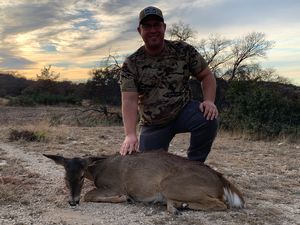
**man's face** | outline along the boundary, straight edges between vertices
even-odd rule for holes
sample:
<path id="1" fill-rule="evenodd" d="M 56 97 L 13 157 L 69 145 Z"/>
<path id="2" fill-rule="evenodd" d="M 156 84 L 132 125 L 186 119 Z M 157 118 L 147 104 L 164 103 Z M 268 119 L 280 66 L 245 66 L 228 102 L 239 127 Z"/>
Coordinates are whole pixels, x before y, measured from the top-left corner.
<path id="1" fill-rule="evenodd" d="M 149 17 L 151 18 L 145 20 L 142 24 L 139 25 L 138 30 L 146 46 L 151 49 L 151 48 L 154 49 L 161 47 L 163 44 L 165 31 L 166 29 L 166 25 L 157 18 L 155 17 Z"/>

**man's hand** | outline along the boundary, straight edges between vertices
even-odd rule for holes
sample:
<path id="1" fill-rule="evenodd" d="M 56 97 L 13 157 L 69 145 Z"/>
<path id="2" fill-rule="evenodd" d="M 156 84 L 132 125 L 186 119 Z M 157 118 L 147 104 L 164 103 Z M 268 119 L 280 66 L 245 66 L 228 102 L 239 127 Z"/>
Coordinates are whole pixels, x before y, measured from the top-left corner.
<path id="1" fill-rule="evenodd" d="M 133 153 L 131 152 L 136 152 L 138 149 L 138 140 L 136 135 L 127 135 L 125 138 L 125 139 L 122 144 L 120 150 L 120 154 L 124 156 L 124 155 L 129 154 Z"/>
<path id="2" fill-rule="evenodd" d="M 200 104 L 200 110 L 203 114 L 206 119 L 208 120 L 212 120 L 217 118 L 218 116 L 218 110 L 216 106 L 212 101 L 206 100 L 201 103 Z"/>

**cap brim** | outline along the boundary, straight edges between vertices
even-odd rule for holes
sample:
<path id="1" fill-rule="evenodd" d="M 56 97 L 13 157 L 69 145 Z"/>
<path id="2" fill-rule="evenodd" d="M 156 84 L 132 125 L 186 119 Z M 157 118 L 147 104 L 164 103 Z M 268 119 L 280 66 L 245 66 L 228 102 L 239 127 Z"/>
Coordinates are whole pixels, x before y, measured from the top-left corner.
<path id="1" fill-rule="evenodd" d="M 164 22 L 164 19 L 160 16 L 153 14 L 152 15 L 148 15 L 146 16 L 141 20 L 140 20 L 139 24 L 143 24 L 141 23 L 146 22 L 144 21 L 152 18 L 155 18 L 161 21 L 162 22 Z"/>

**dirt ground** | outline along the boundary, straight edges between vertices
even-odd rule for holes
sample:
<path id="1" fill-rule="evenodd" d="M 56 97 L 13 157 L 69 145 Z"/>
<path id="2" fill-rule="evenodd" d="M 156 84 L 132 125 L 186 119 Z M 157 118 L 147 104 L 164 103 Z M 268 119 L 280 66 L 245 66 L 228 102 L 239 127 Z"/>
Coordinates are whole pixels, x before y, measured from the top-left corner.
<path id="1" fill-rule="evenodd" d="M 24 224 L 100 224 L 125 225 L 152 224 L 157 225 L 166 224 L 231 225 L 238 224 L 261 225 L 285 225 L 300 224 L 300 143 L 287 143 L 284 139 L 273 142 L 255 141 L 248 140 L 242 135 L 230 135 L 226 133 L 219 133 L 206 163 L 222 173 L 241 190 L 246 201 L 246 208 L 242 210 L 230 210 L 219 212 L 209 212 L 185 210 L 178 216 L 170 215 L 166 210 L 165 206 L 158 205 L 98 203 L 81 202 L 77 208 L 69 208 L 67 201 L 67 196 L 63 178 L 64 172 L 63 168 L 55 164 L 50 160 L 42 156 L 43 153 L 61 154 L 65 156 L 77 156 L 105 154 L 117 152 L 123 139 L 123 131 L 121 126 L 108 126 L 105 122 L 96 126 L 84 126 L 86 121 L 74 117 L 74 109 L 59 107 L 39 107 L 29 108 L 0 106 L 0 224 L 6 225 L 13 224 L 19 225 Z M 37 132 L 43 140 L 39 142 L 29 142 L 24 140 L 10 141 L 9 137 L 12 130 L 27 130 Z M 170 152 L 185 156 L 189 138 L 188 134 L 180 134 L 175 137 L 170 146 Z M 84 187 L 84 192 L 93 188 L 93 183 L 86 181 Z M 98 116 L 94 113 L 87 116 L 95 121 Z"/>

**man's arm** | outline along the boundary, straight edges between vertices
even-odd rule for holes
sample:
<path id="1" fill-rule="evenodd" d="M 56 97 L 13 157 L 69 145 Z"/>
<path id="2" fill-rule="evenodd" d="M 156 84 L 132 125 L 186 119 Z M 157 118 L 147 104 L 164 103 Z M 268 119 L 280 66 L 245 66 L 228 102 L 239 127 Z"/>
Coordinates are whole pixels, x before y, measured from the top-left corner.
<path id="1" fill-rule="evenodd" d="M 125 156 L 128 152 L 130 154 L 138 149 L 138 140 L 136 130 L 137 117 L 138 109 L 138 93 L 136 92 L 122 92 L 122 114 L 124 127 L 125 135 L 125 139 L 122 144 L 120 150 L 120 154 Z"/>
<path id="2" fill-rule="evenodd" d="M 207 67 L 197 75 L 197 79 L 201 82 L 203 95 L 203 101 L 200 105 L 200 111 L 204 113 L 204 117 L 208 120 L 212 120 L 218 117 L 218 111 L 216 106 L 214 103 L 216 95 L 216 80 L 213 74 L 210 69 Z"/>

